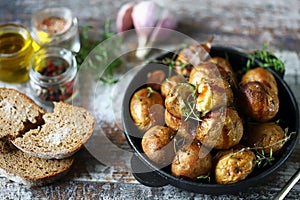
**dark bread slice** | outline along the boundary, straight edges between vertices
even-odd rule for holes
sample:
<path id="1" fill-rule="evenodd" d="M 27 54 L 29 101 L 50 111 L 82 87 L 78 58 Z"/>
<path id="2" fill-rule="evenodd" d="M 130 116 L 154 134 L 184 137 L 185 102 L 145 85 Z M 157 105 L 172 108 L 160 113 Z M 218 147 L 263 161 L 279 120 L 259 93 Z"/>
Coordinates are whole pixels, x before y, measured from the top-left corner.
<path id="1" fill-rule="evenodd" d="M 46 159 L 62 159 L 68 157 L 72 155 L 83 146 L 84 143 L 89 139 L 93 132 L 94 128 L 94 118 L 88 111 L 83 108 L 71 105 L 66 103 L 60 102 L 56 103 L 55 101 L 54 105 L 54 109 L 53 113 L 46 113 L 43 117 L 45 124 L 38 128 L 30 130 L 20 137 L 15 138 L 12 142 L 17 148 L 24 152 L 34 156 Z"/>
<path id="2" fill-rule="evenodd" d="M 43 109 L 37 105 L 27 96 L 14 89 L 0 88 L 0 139 L 6 138 L 13 139 L 16 137 L 32 128 L 36 128 L 39 125 L 44 123 L 42 116 L 46 113 Z"/>
<path id="3" fill-rule="evenodd" d="M 47 159 L 43 159 L 31 156 L 15 148 L 5 153 L 0 153 L 0 174 L 4 176 L 10 180 L 30 186 L 41 186 L 52 182 L 60 178 L 66 174 L 69 170 L 74 162 L 74 157 L 70 157 L 65 159 L 55 160 Z"/>

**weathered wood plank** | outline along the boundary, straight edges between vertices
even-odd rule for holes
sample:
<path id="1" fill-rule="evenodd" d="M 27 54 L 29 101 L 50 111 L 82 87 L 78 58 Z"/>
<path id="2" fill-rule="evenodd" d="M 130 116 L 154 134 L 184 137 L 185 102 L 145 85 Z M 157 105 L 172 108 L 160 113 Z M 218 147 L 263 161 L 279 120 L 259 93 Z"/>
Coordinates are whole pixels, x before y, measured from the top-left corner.
<path id="1" fill-rule="evenodd" d="M 286 69 L 285 80 L 293 91 L 300 105 L 300 61 L 299 57 L 300 27 L 300 0 L 279 1 L 267 0 L 263 1 L 257 0 L 248 1 L 244 0 L 215 1 L 205 0 L 201 1 L 191 0 L 180 0 L 176 1 L 168 0 L 157 0 L 157 2 L 164 4 L 179 18 L 178 30 L 200 41 L 206 41 L 211 35 L 215 35 L 215 44 L 239 47 L 248 50 L 260 49 L 264 43 L 268 42 L 271 48 L 285 63 Z M 217 196 L 196 194 L 180 190 L 171 186 L 167 186 L 159 188 L 149 188 L 138 183 L 127 169 L 117 165 L 112 167 L 104 165 L 92 156 L 86 149 L 82 149 L 77 155 L 76 161 L 71 171 L 65 178 L 51 185 L 37 188 L 30 188 L 11 182 L 4 178 L 0 178 L 0 199 L 107 199 L 111 198 L 120 199 L 132 199 L 136 198 L 151 199 L 243 199 L 272 199 L 277 192 L 282 188 L 287 181 L 300 166 L 300 142 L 298 141 L 296 148 L 287 162 L 264 183 L 235 195 L 227 195 Z M 67 0 L 63 1 L 55 0 L 40 0 L 38 5 L 35 0 L 18 0 L 14 1 L 4 0 L 0 2 L 0 24 L 15 21 L 29 26 L 31 14 L 42 7 L 53 6 L 57 5 L 70 7 L 79 20 L 80 26 L 91 24 L 98 28 L 102 28 L 106 19 L 110 17 L 114 21 L 118 9 L 126 0 L 113 1 L 107 0 L 91 0 L 87 1 L 77 0 Z M 300 199 L 300 184 L 298 183 L 288 195 L 286 199 Z M 0 83 L 0 87 L 14 87 L 30 95 L 27 84 L 14 85 Z M 106 134 L 123 148 L 128 148 L 123 137 Z"/>

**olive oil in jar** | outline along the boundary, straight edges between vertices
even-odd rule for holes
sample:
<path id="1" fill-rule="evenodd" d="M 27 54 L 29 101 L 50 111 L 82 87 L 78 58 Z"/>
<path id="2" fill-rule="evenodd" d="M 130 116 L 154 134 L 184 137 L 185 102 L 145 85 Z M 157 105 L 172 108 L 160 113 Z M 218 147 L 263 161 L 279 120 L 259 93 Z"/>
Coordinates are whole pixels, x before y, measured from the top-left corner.
<path id="1" fill-rule="evenodd" d="M 0 26 L 0 81 L 2 81 L 14 83 L 18 83 L 27 81 L 29 77 L 28 75 L 29 71 L 30 62 L 32 54 L 33 54 L 32 41 L 30 34 L 23 26 L 15 24 L 6 24 Z"/>

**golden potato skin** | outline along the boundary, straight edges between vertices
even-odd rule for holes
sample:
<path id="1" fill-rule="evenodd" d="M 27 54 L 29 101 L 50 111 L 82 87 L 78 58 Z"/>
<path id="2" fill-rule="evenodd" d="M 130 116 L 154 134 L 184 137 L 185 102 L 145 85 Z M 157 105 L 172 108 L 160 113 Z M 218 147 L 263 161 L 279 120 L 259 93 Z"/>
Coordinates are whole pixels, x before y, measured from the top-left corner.
<path id="1" fill-rule="evenodd" d="M 200 143 L 194 142 L 192 144 L 188 144 L 184 146 L 178 151 L 177 152 L 172 163 L 171 167 L 171 171 L 174 176 L 188 178 L 193 180 L 197 180 L 197 177 L 202 176 L 206 176 L 210 174 L 212 166 L 212 158 L 210 153 L 205 147 L 200 145 Z"/>
<path id="2" fill-rule="evenodd" d="M 195 93 L 194 88 L 194 87 L 187 83 L 184 83 L 176 86 L 175 86 L 174 90 L 168 93 L 167 97 L 165 99 L 165 106 L 169 113 L 178 118 L 181 118 L 183 115 L 182 109 L 183 110 L 185 106 L 185 103 L 184 103 L 191 95 Z"/>
<path id="3" fill-rule="evenodd" d="M 194 66 L 195 66 L 201 63 L 208 55 L 208 54 L 203 45 L 199 44 L 195 44 L 188 46 L 188 47 L 181 50 L 178 55 L 175 61 L 175 71 L 179 74 L 187 77 L 190 76 L 190 73 Z"/>
<path id="4" fill-rule="evenodd" d="M 166 125 L 175 131 L 176 131 L 180 128 L 182 119 L 180 118 L 178 118 L 174 116 L 170 113 L 169 113 L 167 109 L 165 109 L 165 121 Z"/>
<path id="5" fill-rule="evenodd" d="M 238 144 L 242 138 L 244 129 L 242 120 L 239 116 L 237 111 L 233 109 L 227 107 L 212 111 L 205 116 L 200 124 L 197 129 L 196 137 L 194 137 L 206 146 L 217 149 L 228 149 Z"/>
<path id="6" fill-rule="evenodd" d="M 134 122 L 141 130 L 147 130 L 151 127 L 155 125 L 163 125 L 164 123 L 164 110 L 163 103 L 164 105 L 163 99 L 159 93 L 155 91 L 150 92 L 147 88 L 143 88 L 134 93 L 134 94 L 131 99 L 130 104 L 130 112 Z"/>
<path id="7" fill-rule="evenodd" d="M 224 72 L 223 75 L 222 75 L 225 80 L 227 80 L 230 85 L 231 85 L 232 89 L 236 91 L 238 87 L 238 82 L 234 72 L 229 62 L 225 59 L 221 57 L 214 57 L 212 58 L 208 61 L 216 64 L 223 68 L 225 70 L 226 74 Z"/>
<path id="8" fill-rule="evenodd" d="M 278 90 L 276 81 L 272 73 L 267 70 L 263 68 L 256 68 L 248 71 L 243 75 L 240 84 L 239 97 L 238 103 L 243 112 L 254 120 L 260 122 L 266 122 L 271 120 L 278 113 L 279 109 L 279 105 Z"/>
<path id="9" fill-rule="evenodd" d="M 277 95 L 278 94 L 278 90 L 276 81 L 274 77 L 271 72 L 266 69 L 262 68 L 256 68 L 254 69 L 248 70 L 243 76 L 241 81 L 241 85 L 243 85 L 249 82 L 255 82 L 255 81 L 259 82 L 266 87 L 267 90 L 272 91 Z"/>
<path id="10" fill-rule="evenodd" d="M 227 72 L 221 67 L 211 62 L 202 62 L 202 63 L 194 67 L 191 72 L 189 79 L 189 83 L 196 85 L 198 94 L 196 107 L 198 111 L 205 114 L 215 108 L 222 106 L 228 106 L 232 104 L 234 100 L 233 92 L 229 83 L 226 79 Z"/>
<path id="11" fill-rule="evenodd" d="M 161 93 L 163 97 L 166 97 L 169 93 L 170 92 L 174 89 L 174 87 L 180 83 L 186 82 L 183 76 L 177 75 L 173 75 L 175 76 L 172 76 L 164 81 L 161 86 Z"/>
<path id="12" fill-rule="evenodd" d="M 250 150 L 241 150 L 241 148 L 237 148 L 239 149 L 233 149 L 225 151 L 218 152 L 218 154 L 214 157 L 215 169 L 215 179 L 218 184 L 229 184 L 238 182 L 245 179 L 254 169 L 256 165 L 256 161 L 255 160 L 256 158 L 254 153 Z"/>
<path id="13" fill-rule="evenodd" d="M 172 140 L 174 133 L 174 131 L 170 128 L 162 126 L 152 126 L 148 131 L 146 131 L 142 139 L 142 148 L 144 152 L 150 160 L 157 164 L 161 167 L 167 166 L 167 165 L 171 164 L 175 154 L 173 140 Z"/>
<path id="14" fill-rule="evenodd" d="M 203 82 L 199 83 L 198 88 L 198 93 L 196 107 L 197 110 L 205 115 L 205 114 L 214 109 L 224 106 L 229 106 L 233 104 L 234 99 L 233 92 L 228 82 L 220 78 L 216 78 L 216 79 L 203 80 Z"/>
<path id="15" fill-rule="evenodd" d="M 265 154 L 270 154 L 270 149 L 272 149 L 272 153 L 276 153 L 277 152 L 283 147 L 284 143 L 285 133 L 283 129 L 278 125 L 272 122 L 268 122 L 270 123 L 265 123 L 255 124 L 249 125 L 245 134 L 245 142 L 248 146 L 256 148 L 259 148 L 258 151 L 262 151 L 262 149 Z"/>
<path id="16" fill-rule="evenodd" d="M 279 110 L 279 99 L 277 95 L 273 92 L 268 90 L 259 82 L 248 82 L 240 86 L 240 89 L 238 101 L 239 106 L 243 112 L 254 120 L 260 122 L 266 122 L 270 120 L 275 117 Z"/>

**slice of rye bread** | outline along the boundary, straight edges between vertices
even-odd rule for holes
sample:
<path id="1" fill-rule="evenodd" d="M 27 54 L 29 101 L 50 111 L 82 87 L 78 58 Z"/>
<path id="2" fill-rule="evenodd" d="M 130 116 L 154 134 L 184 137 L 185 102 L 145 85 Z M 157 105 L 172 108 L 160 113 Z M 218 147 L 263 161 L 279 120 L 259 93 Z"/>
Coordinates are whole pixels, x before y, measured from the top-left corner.
<path id="1" fill-rule="evenodd" d="M 0 88 L 0 122 L 1 120 L 0 127 L 0 139 L 6 138 L 10 139 L 14 139 L 16 137 L 32 128 L 36 128 L 39 124 L 40 125 L 44 123 L 42 116 L 46 112 L 42 108 L 37 105 L 27 96 L 14 89 Z"/>
<path id="2" fill-rule="evenodd" d="M 88 111 L 83 108 L 71 105 L 66 103 L 60 102 L 54 102 L 54 109 L 53 113 L 46 113 L 43 117 L 45 124 L 36 129 L 32 129 L 27 132 L 20 137 L 15 138 L 12 142 L 16 147 L 24 152 L 34 156 L 46 159 L 62 159 L 68 157 L 72 155 L 83 146 L 84 143 L 89 139 L 93 132 L 94 128 L 94 118 Z"/>
<path id="3" fill-rule="evenodd" d="M 3 153 L 0 152 L 0 174 L 6 177 L 7 179 L 30 186 L 40 186 L 45 185 L 51 183 L 65 175 L 69 170 L 74 162 L 74 156 L 64 159 L 57 160 L 55 159 L 43 159 L 32 156 L 21 151 L 16 148 L 11 148 L 9 152 Z"/>

